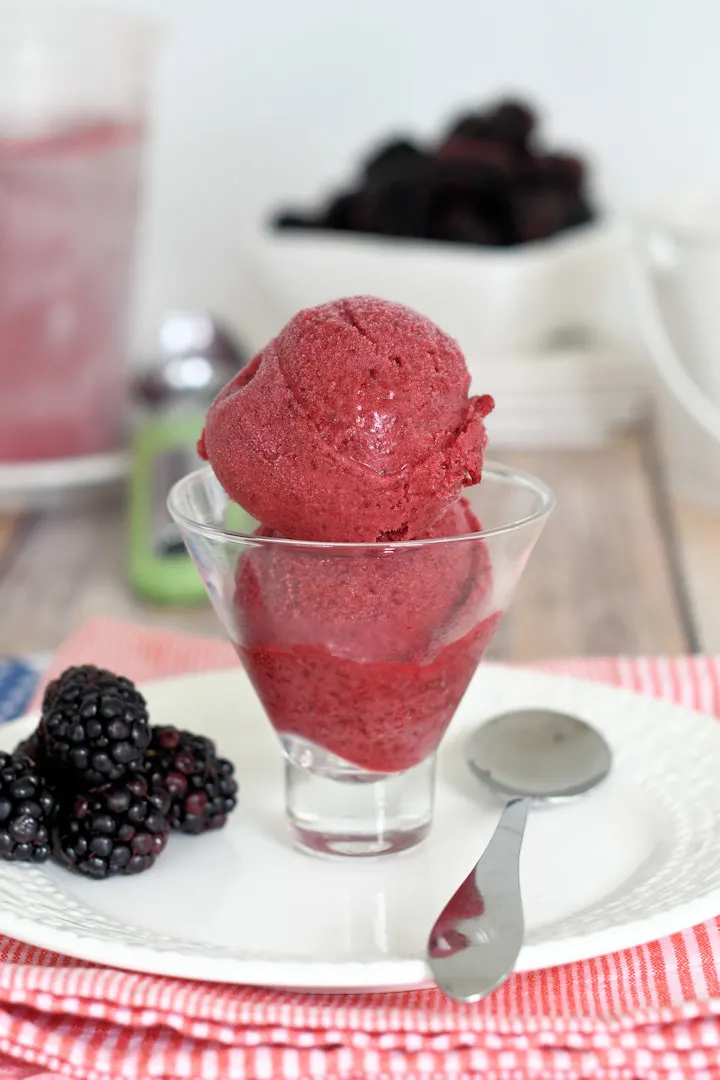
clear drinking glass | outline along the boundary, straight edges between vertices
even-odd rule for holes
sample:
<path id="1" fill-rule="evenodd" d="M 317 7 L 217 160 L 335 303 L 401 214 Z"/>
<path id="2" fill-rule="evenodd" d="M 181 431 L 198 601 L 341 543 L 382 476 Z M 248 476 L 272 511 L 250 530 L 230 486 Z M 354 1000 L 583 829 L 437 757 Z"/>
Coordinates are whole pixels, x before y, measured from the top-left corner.
<path id="1" fill-rule="evenodd" d="M 74 8 L 56 0 L 0 0 L 0 463 L 72 457 L 115 450 L 121 438 L 125 393 L 123 356 L 130 275 L 139 201 L 143 147 L 146 139 L 148 92 L 156 48 L 156 33 L 143 21 L 90 7 Z"/>
<path id="2" fill-rule="evenodd" d="M 426 836 L 432 822 L 435 761 L 438 745 L 499 622 L 554 502 L 548 487 L 530 476 L 488 463 L 481 486 L 468 490 L 468 501 L 485 530 L 464 536 L 386 544 L 314 543 L 262 537 L 253 521 L 227 497 L 209 466 L 182 479 L 170 493 L 169 507 L 221 620 L 278 736 L 286 761 L 286 813 L 296 844 L 313 852 L 332 855 L 376 855 L 408 849 Z"/>

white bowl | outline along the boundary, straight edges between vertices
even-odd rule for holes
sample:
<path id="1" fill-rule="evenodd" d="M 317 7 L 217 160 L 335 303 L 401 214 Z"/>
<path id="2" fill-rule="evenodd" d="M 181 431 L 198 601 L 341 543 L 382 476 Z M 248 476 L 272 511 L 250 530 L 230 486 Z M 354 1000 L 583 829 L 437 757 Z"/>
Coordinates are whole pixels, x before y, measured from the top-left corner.
<path id="1" fill-rule="evenodd" d="M 559 339 L 572 335 L 575 345 L 584 338 L 594 347 L 610 339 L 636 345 L 637 340 L 627 287 L 631 240 L 629 230 L 620 222 L 606 221 L 576 229 L 549 240 L 509 249 L 476 248 L 446 243 L 341 233 L 298 231 L 263 231 L 250 248 L 251 270 L 265 306 L 267 325 L 254 328 L 258 340 L 268 340 L 297 310 L 343 296 L 368 293 L 406 304 L 428 316 L 459 341 L 472 370 L 483 361 L 546 354 L 557 347 Z"/>

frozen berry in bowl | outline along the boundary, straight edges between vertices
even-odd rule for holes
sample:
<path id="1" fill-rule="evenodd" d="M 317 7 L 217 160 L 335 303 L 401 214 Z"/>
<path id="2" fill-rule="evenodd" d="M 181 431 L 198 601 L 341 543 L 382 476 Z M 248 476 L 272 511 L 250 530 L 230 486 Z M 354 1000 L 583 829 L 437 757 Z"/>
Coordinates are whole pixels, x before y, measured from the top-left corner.
<path id="1" fill-rule="evenodd" d="M 51 830 L 56 807 L 55 798 L 35 763 L 28 756 L 0 753 L 0 856 L 6 860 L 39 863 L 46 861 L 52 853 Z"/>
<path id="2" fill-rule="evenodd" d="M 358 197 L 353 193 L 347 193 L 332 199 L 326 208 L 322 216 L 322 222 L 324 227 L 337 230 L 355 230 L 358 226 Z"/>
<path id="3" fill-rule="evenodd" d="M 281 212 L 276 215 L 274 222 L 274 226 L 279 229 L 318 229 L 318 223 L 313 217 L 292 212 Z"/>
<path id="4" fill-rule="evenodd" d="M 457 116 L 438 140 L 412 141 L 404 137 L 387 140 L 368 155 L 347 190 L 341 191 L 323 211 L 301 213 L 292 210 L 274 215 L 276 229 L 305 228 L 468 244 L 480 247 L 512 246 L 546 239 L 591 220 L 596 216 L 587 196 L 588 177 L 584 160 L 574 154 L 550 152 L 541 134 L 535 107 L 522 99 L 505 98 L 484 108 Z M 541 202 L 555 202 L 555 210 L 542 205 L 521 208 L 518 222 L 508 225 L 509 205 L 528 188 L 538 185 L 543 189 Z M 563 193 L 574 197 L 575 209 L 560 212 Z M 495 200 L 487 205 L 488 194 Z"/>
<path id="5" fill-rule="evenodd" d="M 455 120 L 446 135 L 446 142 L 458 138 L 465 140 L 483 140 L 495 138 L 498 133 L 484 112 L 473 112 L 461 116 Z"/>
<path id="6" fill-rule="evenodd" d="M 40 732 L 49 767 L 62 776 L 64 785 L 87 790 L 121 779 L 139 769 L 150 741 L 150 729 L 146 701 L 129 679 L 90 665 L 68 668 L 59 678 L 48 685 L 44 697 Z"/>
<path id="7" fill-rule="evenodd" d="M 492 112 L 490 116 L 490 123 L 494 131 L 509 143 L 524 148 L 534 129 L 536 121 L 533 109 L 524 102 L 513 100 L 506 100 L 499 103 Z"/>
<path id="8" fill-rule="evenodd" d="M 170 830 L 169 813 L 171 798 L 164 789 L 151 789 L 146 778 L 140 775 L 132 775 L 99 790 L 79 793 L 65 802 L 58 811 L 57 835 L 60 860 L 68 867 L 91 879 L 103 879 L 111 876 L 137 874 L 150 869 L 166 846 Z"/>
<path id="9" fill-rule="evenodd" d="M 556 185 L 559 189 L 579 190 L 584 180 L 586 170 L 584 162 L 578 156 L 562 154 L 547 154 L 537 159 L 538 172 L 544 179 L 548 183 Z"/>
<path id="10" fill-rule="evenodd" d="M 169 726 L 159 726 L 152 729 L 151 743 L 146 759 L 145 774 L 152 789 L 164 788 L 171 796 L 170 819 L 172 828 L 182 832 L 195 835 L 223 827 L 237 803 L 238 788 L 233 764 L 229 760 L 217 756 L 215 744 L 208 738 Z"/>
<path id="11" fill-rule="evenodd" d="M 382 144 L 366 161 L 364 169 L 364 183 L 369 186 L 382 186 L 401 178 L 424 173 L 426 166 L 426 155 L 413 143 L 404 139 L 398 139 Z"/>

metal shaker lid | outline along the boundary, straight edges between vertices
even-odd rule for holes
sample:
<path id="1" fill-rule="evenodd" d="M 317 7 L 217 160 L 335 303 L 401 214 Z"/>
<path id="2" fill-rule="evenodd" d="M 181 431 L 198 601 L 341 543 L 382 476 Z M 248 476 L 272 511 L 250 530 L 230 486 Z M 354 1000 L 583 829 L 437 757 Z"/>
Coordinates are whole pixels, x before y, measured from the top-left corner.
<path id="1" fill-rule="evenodd" d="M 155 349 L 150 361 L 134 380 L 134 390 L 137 397 L 149 404 L 161 405 L 172 399 L 194 397 L 206 399 L 209 404 L 222 387 L 246 365 L 250 358 L 244 347 L 227 327 L 208 313 L 178 310 L 169 312 L 163 317 L 157 328 Z"/>

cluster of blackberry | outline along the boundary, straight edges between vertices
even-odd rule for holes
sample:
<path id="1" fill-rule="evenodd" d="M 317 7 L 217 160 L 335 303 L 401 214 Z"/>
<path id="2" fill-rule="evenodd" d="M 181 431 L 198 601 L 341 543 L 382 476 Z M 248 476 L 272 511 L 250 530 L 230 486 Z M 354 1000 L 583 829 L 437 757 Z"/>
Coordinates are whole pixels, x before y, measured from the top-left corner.
<path id="1" fill-rule="evenodd" d="M 421 145 L 405 139 L 395 139 L 380 147 L 365 163 L 354 187 L 342 192 L 315 213 L 282 212 L 274 221 L 278 228 L 335 230 L 438 240 L 494 247 L 511 246 L 544 239 L 593 219 L 594 214 L 587 194 L 584 162 L 577 156 L 546 151 L 540 142 L 534 110 L 523 101 L 505 100 L 487 109 L 459 117 L 436 143 Z"/>
<path id="2" fill-rule="evenodd" d="M 151 727 L 145 700 L 128 678 L 88 665 L 69 668 L 46 688 L 39 727 L 10 754 L 0 752 L 0 858 L 39 863 L 52 857 L 89 878 L 101 879 L 117 874 L 135 874 L 149 869 L 166 846 L 171 829 L 195 835 L 222 827 L 238 801 L 233 763 L 217 756 L 215 745 L 209 739 L 170 727 Z"/>

